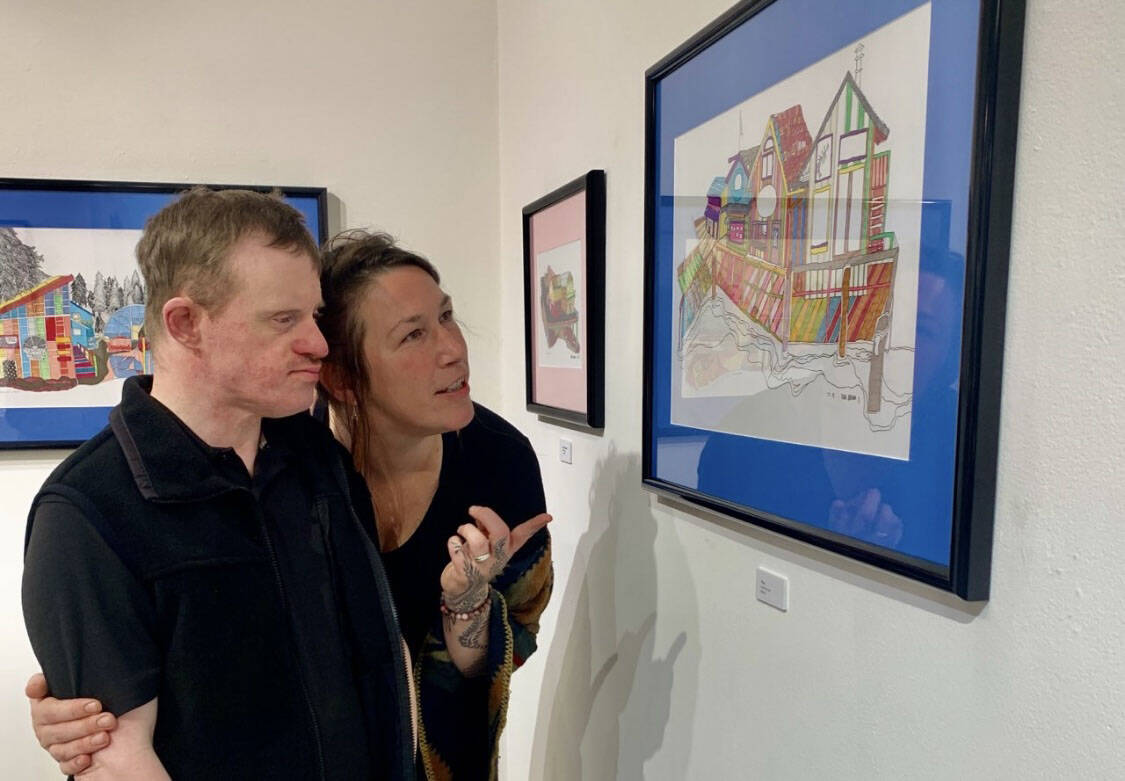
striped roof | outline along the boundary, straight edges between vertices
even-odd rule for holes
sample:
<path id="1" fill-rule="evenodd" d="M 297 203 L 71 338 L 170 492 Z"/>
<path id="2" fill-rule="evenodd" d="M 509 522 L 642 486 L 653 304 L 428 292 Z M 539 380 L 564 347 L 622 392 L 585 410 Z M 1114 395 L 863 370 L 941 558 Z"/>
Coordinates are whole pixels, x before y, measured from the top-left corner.
<path id="1" fill-rule="evenodd" d="M 4 313 L 21 305 L 31 300 L 72 282 L 74 278 L 71 274 L 50 277 L 33 287 L 4 302 L 0 302 L 0 313 Z"/>
<path id="2" fill-rule="evenodd" d="M 787 185 L 795 185 L 812 151 L 812 140 L 803 116 L 802 107 L 798 104 L 771 116 L 775 126 L 780 144 L 782 165 Z"/>

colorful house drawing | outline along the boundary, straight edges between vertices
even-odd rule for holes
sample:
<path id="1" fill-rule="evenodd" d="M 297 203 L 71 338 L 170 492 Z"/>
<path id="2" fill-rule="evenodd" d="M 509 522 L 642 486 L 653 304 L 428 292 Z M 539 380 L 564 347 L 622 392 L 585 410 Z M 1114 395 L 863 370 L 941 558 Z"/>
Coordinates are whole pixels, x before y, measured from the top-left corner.
<path id="1" fill-rule="evenodd" d="M 568 270 L 557 274 L 549 265 L 540 279 L 541 294 L 540 303 L 543 323 L 548 347 L 552 347 L 561 337 L 572 353 L 579 353 L 580 347 L 577 332 L 577 327 L 579 316 L 576 303 L 576 291 L 572 274 Z"/>
<path id="2" fill-rule="evenodd" d="M 73 279 L 70 275 L 50 277 L 37 285 L 0 304 L 0 370 L 5 381 L 35 379 L 46 381 L 73 380 L 75 375 L 72 345 L 71 306 L 69 286 Z"/>
<path id="3" fill-rule="evenodd" d="M 143 330 L 144 316 L 144 305 L 134 304 L 117 309 L 105 324 L 104 335 L 107 341 L 109 365 L 114 377 L 121 378 L 152 372 L 152 355 Z"/>
<path id="4" fill-rule="evenodd" d="M 877 115 L 851 74 L 847 73 L 815 134 L 814 150 L 801 173 L 810 190 L 806 240 L 801 243 L 802 250 L 792 267 L 792 310 L 790 316 L 789 341 L 838 343 L 841 356 L 847 342 L 873 339 L 880 316 L 891 312 L 893 283 L 898 251 L 894 233 L 886 230 L 885 222 L 890 150 L 875 151 L 888 137 L 890 130 Z"/>
<path id="5" fill-rule="evenodd" d="M 70 306 L 71 314 L 70 318 L 71 338 L 74 356 L 74 366 L 76 379 L 81 383 L 87 382 L 92 383 L 97 381 L 97 363 L 98 359 L 94 353 L 97 345 L 95 330 L 94 315 L 89 309 L 79 305 L 71 299 Z"/>
<path id="6" fill-rule="evenodd" d="M 886 230 L 885 215 L 890 151 L 875 151 L 889 134 L 850 73 L 846 74 L 815 134 L 810 134 L 799 104 L 768 117 L 760 145 L 728 159 L 733 163 L 726 177 L 717 229 L 711 216 L 713 181 L 705 214 L 694 222 L 699 243 L 676 270 L 681 291 L 681 340 L 707 297 L 714 298 L 718 287 L 747 316 L 765 328 L 787 348 L 790 343 L 837 343 L 840 357 L 844 356 L 846 343 L 873 339 L 888 326 L 897 250 L 894 233 Z"/>
<path id="7" fill-rule="evenodd" d="M 719 224 L 726 186 L 726 178 L 722 176 L 717 176 L 713 180 L 707 196 L 707 204 L 704 215 L 706 221 L 708 237 L 719 238 Z"/>
<path id="8" fill-rule="evenodd" d="M 725 179 L 725 185 L 721 195 L 720 220 L 717 232 L 719 237 L 725 237 L 730 243 L 741 244 L 746 240 L 746 222 L 749 211 L 752 184 L 750 174 L 758 151 L 757 147 L 750 149 L 742 150 L 728 159 L 731 164 Z"/>

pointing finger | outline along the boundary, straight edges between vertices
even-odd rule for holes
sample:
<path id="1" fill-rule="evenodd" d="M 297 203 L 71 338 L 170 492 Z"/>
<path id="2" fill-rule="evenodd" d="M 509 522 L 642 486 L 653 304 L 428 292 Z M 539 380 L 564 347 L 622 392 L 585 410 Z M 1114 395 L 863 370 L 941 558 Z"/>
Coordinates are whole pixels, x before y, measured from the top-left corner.
<path id="1" fill-rule="evenodd" d="M 512 555 L 523 546 L 533 535 L 546 526 L 549 522 L 553 520 L 553 516 L 547 513 L 542 513 L 513 528 L 510 535 L 510 544 L 509 551 Z"/>

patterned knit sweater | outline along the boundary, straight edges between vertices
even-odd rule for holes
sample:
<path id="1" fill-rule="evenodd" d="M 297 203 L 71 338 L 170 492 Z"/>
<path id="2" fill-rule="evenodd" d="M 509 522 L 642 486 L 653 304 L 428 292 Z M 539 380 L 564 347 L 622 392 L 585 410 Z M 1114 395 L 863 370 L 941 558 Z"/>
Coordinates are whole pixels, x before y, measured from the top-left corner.
<path id="1" fill-rule="evenodd" d="M 506 722 L 511 674 L 535 651 L 540 617 L 550 597 L 553 581 L 549 534 L 543 529 L 530 539 L 516 554 L 493 584 L 486 671 L 480 679 L 465 679 L 454 665 L 438 627 L 428 633 L 414 669 L 420 712 L 419 738 L 422 761 L 427 781 L 497 779 L 499 739 Z"/>

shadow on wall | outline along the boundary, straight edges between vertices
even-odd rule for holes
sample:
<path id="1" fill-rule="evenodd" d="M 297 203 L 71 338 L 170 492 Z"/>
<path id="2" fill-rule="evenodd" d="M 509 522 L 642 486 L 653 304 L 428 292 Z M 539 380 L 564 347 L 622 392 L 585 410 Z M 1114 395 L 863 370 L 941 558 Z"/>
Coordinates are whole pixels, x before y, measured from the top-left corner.
<path id="1" fill-rule="evenodd" d="M 657 632 L 657 524 L 642 486 L 638 455 L 619 456 L 614 448 L 597 466 L 590 496 L 590 524 L 577 546 L 560 609 L 558 624 L 547 657 L 534 738 L 532 765 L 545 780 L 684 778 L 690 753 L 699 663 L 698 612 L 689 571 L 673 572 L 662 566 L 662 577 L 676 583 L 675 602 L 687 604 L 686 610 L 669 610 L 667 614 L 688 616 L 679 626 L 671 619 L 661 619 L 662 632 Z M 674 738 L 665 746 L 672 707 L 674 678 L 677 682 Z M 645 772 L 644 764 L 664 747 L 659 765 Z M 685 559 L 673 553 L 678 567 Z M 673 639 L 657 643 L 657 635 Z"/>

